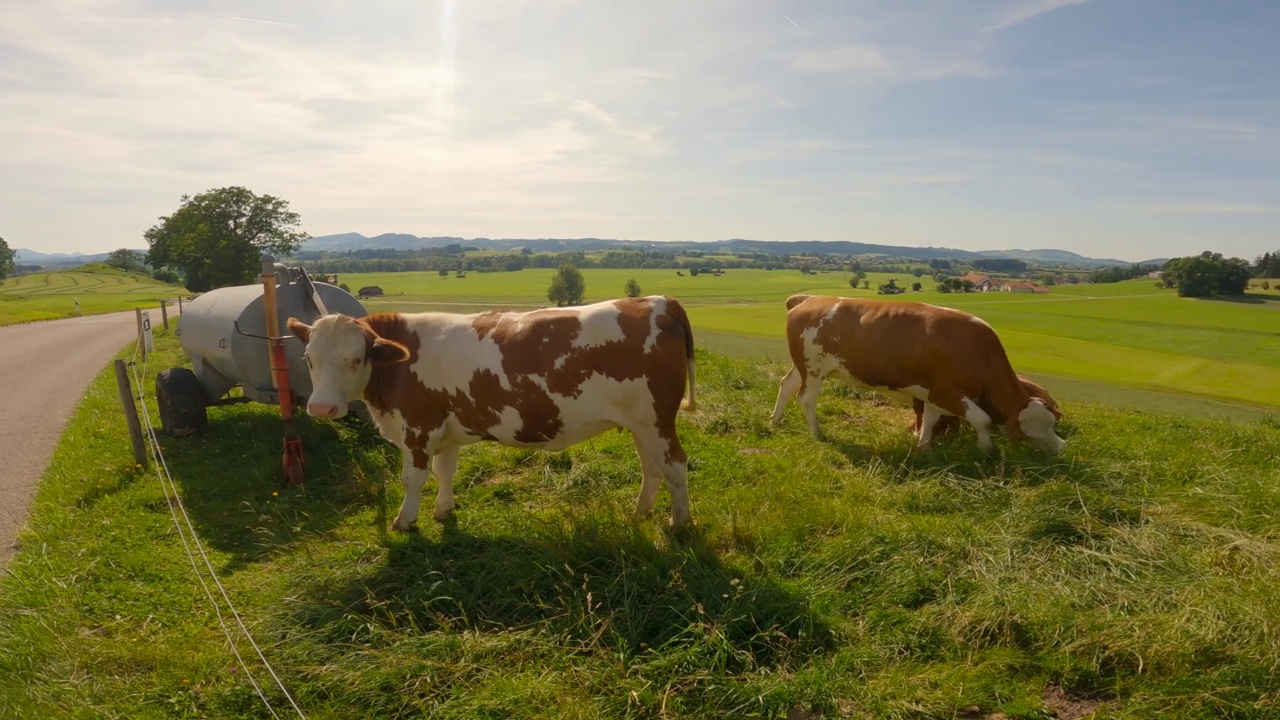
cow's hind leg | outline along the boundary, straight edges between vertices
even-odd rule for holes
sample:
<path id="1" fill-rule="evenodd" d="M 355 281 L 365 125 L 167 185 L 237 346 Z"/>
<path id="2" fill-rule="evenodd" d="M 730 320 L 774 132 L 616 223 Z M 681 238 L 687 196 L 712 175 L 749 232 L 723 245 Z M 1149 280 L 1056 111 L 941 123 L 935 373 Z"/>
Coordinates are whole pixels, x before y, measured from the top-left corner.
<path id="1" fill-rule="evenodd" d="M 816 408 L 823 377 L 811 374 L 804 378 L 800 389 L 799 400 L 807 425 L 813 437 L 818 438 L 822 437 L 817 418 Z"/>
<path id="2" fill-rule="evenodd" d="M 687 482 L 687 458 L 676 435 L 673 421 L 668 428 L 656 432 L 652 429 L 642 430 L 631 429 L 644 474 L 644 479 L 637 505 L 637 512 L 642 515 L 651 512 L 656 500 L 658 478 L 664 480 L 671 498 L 671 521 L 674 526 L 681 527 L 688 524 L 690 516 Z"/>
<path id="3" fill-rule="evenodd" d="M 445 521 L 455 508 L 453 485 L 453 478 L 456 473 L 461 446 L 452 446 L 440 449 L 432 456 L 432 472 L 436 478 L 438 486 L 434 519 L 438 521 Z"/>
<path id="4" fill-rule="evenodd" d="M 422 491 L 429 474 L 428 467 L 419 468 L 415 466 L 412 452 L 404 452 L 402 472 L 402 479 L 405 489 L 405 496 L 397 516 L 392 525 L 393 530 L 408 532 L 416 522 L 418 515 Z"/>
<path id="5" fill-rule="evenodd" d="M 797 394 L 802 384 L 802 375 L 798 368 L 794 367 L 782 378 L 771 420 L 772 424 L 777 425 L 782 421 L 786 404 Z"/>

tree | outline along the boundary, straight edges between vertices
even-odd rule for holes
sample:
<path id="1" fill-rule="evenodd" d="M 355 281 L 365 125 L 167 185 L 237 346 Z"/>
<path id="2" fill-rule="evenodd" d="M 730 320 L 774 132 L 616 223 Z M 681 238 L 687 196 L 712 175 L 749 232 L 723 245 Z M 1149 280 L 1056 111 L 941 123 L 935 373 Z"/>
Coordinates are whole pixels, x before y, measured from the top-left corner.
<path id="1" fill-rule="evenodd" d="M 625 292 L 628 297 L 639 297 L 641 294 L 641 288 L 635 279 L 629 279 L 625 285 Z"/>
<path id="2" fill-rule="evenodd" d="M 4 280 L 16 267 L 16 262 L 15 260 L 16 252 L 10 248 L 4 238 L 0 237 L 0 280 Z"/>
<path id="3" fill-rule="evenodd" d="M 440 278 L 447 278 L 449 274 L 449 270 L 445 267 L 441 267 L 438 272 Z"/>
<path id="4" fill-rule="evenodd" d="M 690 270 L 690 276 L 694 277 L 698 276 L 700 270 L 696 267 L 691 267 Z"/>
<path id="5" fill-rule="evenodd" d="M 566 264 L 557 269 L 548 292 L 548 299 L 558 306 L 577 305 L 582 303 L 585 292 L 585 282 L 580 271 L 573 264 Z"/>
<path id="6" fill-rule="evenodd" d="M 918 282 L 914 282 L 911 287 L 913 292 L 922 292 L 922 283 Z"/>
<path id="7" fill-rule="evenodd" d="M 300 216 L 288 210 L 288 202 L 269 195 L 257 195 L 244 187 L 232 186 L 207 191 L 195 196 L 182 196 L 180 208 L 169 216 L 162 216 L 159 223 L 146 231 L 144 236 L 150 247 L 146 262 L 154 268 L 169 266 L 182 270 L 187 289 L 198 292 L 226 286 L 251 283 L 261 270 L 261 254 L 288 255 L 296 252 L 309 235 L 300 229 Z"/>
<path id="8" fill-rule="evenodd" d="M 1165 281 L 1174 285 L 1181 297 L 1204 297 L 1216 295 L 1242 295 L 1247 287 L 1249 276 L 1249 264 L 1240 258 L 1224 258 L 1222 254 L 1205 251 L 1198 256 L 1175 258 L 1167 262 L 1163 268 Z"/>
<path id="9" fill-rule="evenodd" d="M 111 252 L 105 262 L 109 266 L 128 272 L 143 271 L 146 257 L 145 253 L 135 250 L 125 248 L 121 248 Z"/>

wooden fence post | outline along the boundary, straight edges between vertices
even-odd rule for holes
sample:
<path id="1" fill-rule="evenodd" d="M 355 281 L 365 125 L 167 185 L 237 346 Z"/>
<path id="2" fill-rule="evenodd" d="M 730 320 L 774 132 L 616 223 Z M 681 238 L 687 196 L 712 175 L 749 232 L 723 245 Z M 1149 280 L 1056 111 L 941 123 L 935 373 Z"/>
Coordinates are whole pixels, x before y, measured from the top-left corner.
<path id="1" fill-rule="evenodd" d="M 169 329 L 169 325 L 167 311 L 167 301 L 161 298 L 160 303 L 160 307 L 162 315 L 162 324 L 164 329 L 167 330 Z"/>
<path id="2" fill-rule="evenodd" d="M 130 434 L 135 462 L 142 467 L 147 467 L 147 455 L 139 419 L 131 388 L 125 361 L 121 359 L 115 359 L 114 366 L 118 388 Z"/>
<path id="3" fill-rule="evenodd" d="M 182 315 L 183 309 L 183 298 L 180 294 L 177 298 L 177 303 L 178 307 L 179 315 Z"/>
<path id="4" fill-rule="evenodd" d="M 142 309 L 139 307 L 135 307 L 135 312 L 137 327 L 137 338 L 141 348 L 142 358 L 146 360 L 146 351 L 145 340 L 143 332 L 143 324 Z"/>

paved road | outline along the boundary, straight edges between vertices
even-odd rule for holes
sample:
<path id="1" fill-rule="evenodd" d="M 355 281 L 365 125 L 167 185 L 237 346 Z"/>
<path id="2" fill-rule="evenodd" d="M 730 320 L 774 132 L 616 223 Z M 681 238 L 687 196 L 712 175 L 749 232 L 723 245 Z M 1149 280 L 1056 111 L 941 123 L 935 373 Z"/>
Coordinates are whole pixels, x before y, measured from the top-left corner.
<path id="1" fill-rule="evenodd" d="M 0 573 L 16 550 L 14 543 L 19 527 L 25 520 L 38 482 L 49 461 L 65 425 L 90 382 L 136 334 L 136 316 L 131 312 L 0 327 Z"/>

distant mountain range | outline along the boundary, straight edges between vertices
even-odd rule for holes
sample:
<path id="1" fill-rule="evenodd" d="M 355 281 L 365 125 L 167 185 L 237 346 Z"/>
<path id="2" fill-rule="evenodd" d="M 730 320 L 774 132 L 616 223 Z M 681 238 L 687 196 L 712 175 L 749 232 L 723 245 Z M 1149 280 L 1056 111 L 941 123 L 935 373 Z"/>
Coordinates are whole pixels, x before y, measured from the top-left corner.
<path id="1" fill-rule="evenodd" d="M 450 236 L 421 237 L 410 234 L 388 233 L 372 237 L 351 232 L 313 237 L 303 244 L 302 251 L 339 252 L 379 249 L 410 250 L 456 244 L 492 250 L 515 250 L 527 247 L 534 252 L 555 252 L 628 248 L 682 251 L 782 254 L 827 254 L 908 260 L 1005 258 L 1018 259 L 1034 264 L 1085 267 L 1125 266 L 1133 263 L 1111 258 L 1091 258 L 1060 249 L 1020 249 L 973 251 L 940 247 L 904 247 L 848 241 L 760 241 L 741 239 L 705 242 L 670 241 L 666 242 L 590 238 L 562 239 L 547 238 L 523 239 L 466 238 Z M 110 253 L 44 253 L 19 247 L 15 259 L 18 264 L 48 267 L 68 267 L 105 261 Z M 1141 264 L 1162 265 L 1166 259 L 1145 260 Z"/>
<path id="2" fill-rule="evenodd" d="M 43 253 L 19 247 L 15 252 L 15 262 L 20 265 L 35 265 L 47 267 L 77 266 L 91 263 L 102 262 L 108 258 L 109 253 L 86 254 L 78 253 Z"/>
<path id="3" fill-rule="evenodd" d="M 302 250 L 336 252 L 378 249 L 409 250 L 458 244 L 492 250 L 514 250 L 526 247 L 535 252 L 636 248 L 678 251 L 696 250 L 705 252 L 724 251 L 737 253 L 798 254 L 825 254 L 902 259 L 906 260 L 1008 258 L 1044 265 L 1067 265 L 1083 267 L 1097 267 L 1130 265 L 1127 261 L 1109 258 L 1089 258 L 1070 251 L 1052 249 L 971 251 L 939 247 L 904 247 L 848 241 L 760 241 L 741 239 L 705 242 L 668 241 L 664 242 L 589 238 L 567 239 L 511 239 L 465 238 L 448 236 L 424 237 L 400 233 L 389 233 L 371 237 L 352 232 L 314 237 L 304 243 Z M 1163 260 L 1152 260 L 1147 263 L 1162 264 Z"/>

